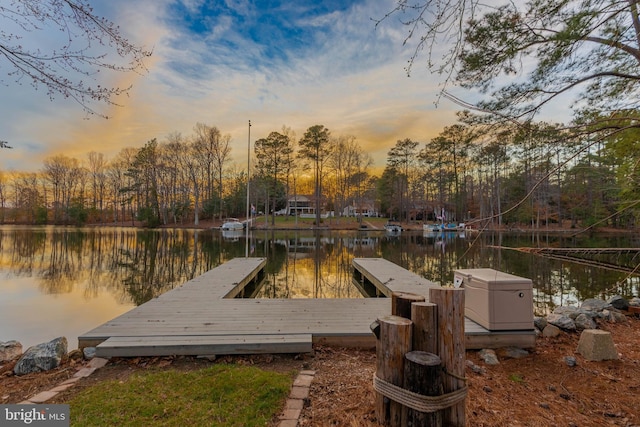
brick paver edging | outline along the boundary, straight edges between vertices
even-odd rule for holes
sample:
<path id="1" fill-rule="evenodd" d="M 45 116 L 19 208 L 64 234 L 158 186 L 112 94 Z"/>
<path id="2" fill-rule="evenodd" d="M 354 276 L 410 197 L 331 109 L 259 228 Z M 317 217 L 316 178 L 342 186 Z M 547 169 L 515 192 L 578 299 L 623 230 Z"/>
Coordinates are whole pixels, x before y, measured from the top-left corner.
<path id="1" fill-rule="evenodd" d="M 296 427 L 298 424 L 299 418 L 305 402 L 309 395 L 309 391 L 311 383 L 315 375 L 315 371 L 309 370 L 303 370 L 298 375 L 294 381 L 290 394 L 286 402 L 283 413 L 279 416 L 280 422 L 277 427 Z"/>

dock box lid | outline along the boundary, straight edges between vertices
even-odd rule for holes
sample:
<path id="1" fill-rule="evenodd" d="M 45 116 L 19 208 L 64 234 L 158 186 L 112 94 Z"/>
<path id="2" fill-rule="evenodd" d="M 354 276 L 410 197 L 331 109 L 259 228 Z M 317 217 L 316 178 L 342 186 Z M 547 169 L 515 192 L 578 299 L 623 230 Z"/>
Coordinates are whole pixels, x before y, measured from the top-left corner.
<path id="1" fill-rule="evenodd" d="M 473 285 L 487 288 L 505 290 L 531 289 L 532 285 L 532 280 L 489 268 L 480 268 L 478 269 L 466 269 L 454 270 L 454 283 L 458 277 L 458 282 L 462 277 L 463 285 Z"/>

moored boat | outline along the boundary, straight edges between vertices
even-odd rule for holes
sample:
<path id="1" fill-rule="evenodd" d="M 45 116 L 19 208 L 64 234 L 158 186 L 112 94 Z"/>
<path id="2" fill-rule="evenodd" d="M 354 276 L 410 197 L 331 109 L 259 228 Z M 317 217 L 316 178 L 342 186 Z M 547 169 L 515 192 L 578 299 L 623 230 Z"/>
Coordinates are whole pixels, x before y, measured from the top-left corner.
<path id="1" fill-rule="evenodd" d="M 224 222 L 221 227 L 221 230 L 241 230 L 244 228 L 244 224 L 237 219 L 238 218 L 226 218 Z"/>
<path id="2" fill-rule="evenodd" d="M 390 221 L 388 221 L 384 226 L 385 229 L 388 233 L 393 234 L 399 234 L 401 233 L 403 229 L 401 225 L 397 223 Z"/>

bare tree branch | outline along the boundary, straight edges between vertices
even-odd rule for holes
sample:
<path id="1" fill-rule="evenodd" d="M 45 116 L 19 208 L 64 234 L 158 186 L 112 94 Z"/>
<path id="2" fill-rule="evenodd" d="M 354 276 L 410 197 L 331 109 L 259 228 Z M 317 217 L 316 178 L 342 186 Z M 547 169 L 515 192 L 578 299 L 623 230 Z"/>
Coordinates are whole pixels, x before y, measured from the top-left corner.
<path id="1" fill-rule="evenodd" d="M 7 30 L 0 30 L 0 65 L 2 60 L 7 64 L 7 75 L 17 83 L 22 84 L 23 79 L 28 81 L 34 89 L 44 87 L 51 101 L 57 96 L 72 99 L 81 106 L 87 114 L 108 118 L 94 107 L 94 102 L 110 105 L 118 105 L 116 97 L 127 94 L 131 87 L 106 87 L 101 85 L 97 78 L 101 70 L 143 73 L 146 69 L 144 61 L 152 52 L 130 42 L 121 34 L 119 27 L 110 21 L 95 14 L 88 0 L 18 0 L 0 5 L 0 23 L 3 19 L 16 24 L 22 33 L 12 33 Z M 29 48 L 24 41 L 46 37 L 46 27 L 52 27 L 66 34 L 66 40 L 61 46 L 46 52 L 38 48 Z"/>

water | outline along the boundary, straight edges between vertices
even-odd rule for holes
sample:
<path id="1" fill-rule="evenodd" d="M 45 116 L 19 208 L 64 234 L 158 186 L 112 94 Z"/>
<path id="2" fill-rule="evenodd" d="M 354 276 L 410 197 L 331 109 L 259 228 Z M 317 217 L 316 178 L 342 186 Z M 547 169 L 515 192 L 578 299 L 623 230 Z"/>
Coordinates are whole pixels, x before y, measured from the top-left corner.
<path id="1" fill-rule="evenodd" d="M 601 235 L 572 237 L 537 234 L 504 234 L 462 235 L 455 232 L 435 235 L 407 231 L 399 236 L 388 236 L 382 231 L 354 232 L 273 231 L 253 232 L 248 247 L 243 233 L 222 233 L 217 230 L 145 230 L 130 228 L 4 227 L 0 228 L 0 341 L 19 340 L 26 347 L 64 335 L 73 349 L 77 344 L 77 336 L 230 259 L 244 256 L 247 249 L 251 256 L 266 257 L 265 279 L 257 289 L 247 290 L 248 296 L 260 298 L 359 298 L 363 297 L 353 284 L 351 262 L 354 257 L 383 257 L 435 282 L 447 285 L 452 283 L 454 269 L 487 267 L 532 279 L 534 286 L 534 312 L 542 315 L 558 305 L 575 304 L 590 297 L 606 297 L 618 293 L 628 297 L 638 295 L 640 285 L 638 277 L 627 272 L 638 266 L 637 252 L 612 256 L 591 256 L 600 266 L 587 265 L 583 262 L 558 260 L 499 247 L 592 247 L 639 247 L 638 237 Z"/>

